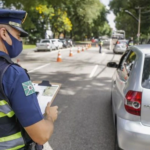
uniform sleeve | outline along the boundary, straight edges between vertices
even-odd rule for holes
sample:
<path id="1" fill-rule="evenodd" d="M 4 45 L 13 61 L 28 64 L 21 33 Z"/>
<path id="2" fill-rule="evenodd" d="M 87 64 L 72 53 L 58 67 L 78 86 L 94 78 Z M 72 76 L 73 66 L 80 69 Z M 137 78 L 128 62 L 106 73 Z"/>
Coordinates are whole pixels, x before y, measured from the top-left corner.
<path id="1" fill-rule="evenodd" d="M 30 83 L 30 81 L 27 75 L 24 70 L 20 67 L 16 66 L 13 65 L 8 68 L 3 77 L 3 84 L 4 90 L 6 94 L 10 101 L 12 109 L 13 109 L 16 115 L 16 116 L 23 127 L 26 127 L 34 124 L 42 120 L 43 118 L 43 116 L 40 109 L 35 92 L 33 92 L 31 91 L 28 95 L 27 92 L 29 91 L 25 91 L 24 86 L 23 88 L 23 83 Z"/>

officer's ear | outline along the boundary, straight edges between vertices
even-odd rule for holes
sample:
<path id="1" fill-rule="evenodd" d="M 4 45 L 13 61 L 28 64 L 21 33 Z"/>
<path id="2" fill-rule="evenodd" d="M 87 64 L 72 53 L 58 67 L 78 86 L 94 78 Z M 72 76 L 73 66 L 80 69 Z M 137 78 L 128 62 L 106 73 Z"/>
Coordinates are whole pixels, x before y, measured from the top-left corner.
<path id="1" fill-rule="evenodd" d="M 9 45 L 12 45 L 12 41 L 10 37 L 6 28 L 0 28 L 0 38 L 7 42 Z"/>
<path id="2" fill-rule="evenodd" d="M 8 37 L 8 34 L 5 28 L 0 28 L 0 38 L 1 38 L 6 41 Z"/>

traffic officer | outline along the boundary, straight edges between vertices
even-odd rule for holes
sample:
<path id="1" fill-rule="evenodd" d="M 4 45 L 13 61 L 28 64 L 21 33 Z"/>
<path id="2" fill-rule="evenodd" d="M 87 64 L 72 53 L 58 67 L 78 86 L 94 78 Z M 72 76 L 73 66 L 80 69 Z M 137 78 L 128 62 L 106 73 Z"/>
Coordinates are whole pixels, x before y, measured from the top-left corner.
<path id="1" fill-rule="evenodd" d="M 102 47 L 103 43 L 100 39 L 98 44 L 99 46 L 99 53 L 103 52 L 102 51 Z"/>
<path id="2" fill-rule="evenodd" d="M 27 13 L 22 10 L 18 10 L 0 9 L 0 150 L 16 150 L 20 149 L 23 150 L 38 149 L 42 149 L 41 145 L 48 141 L 52 134 L 54 126 L 53 124 L 57 117 L 57 106 L 54 107 L 50 107 L 51 104 L 49 102 L 45 111 L 45 119 L 44 119 L 39 106 L 34 88 L 30 80 L 28 75 L 24 69 L 12 62 L 11 58 L 17 57 L 21 53 L 22 49 L 22 44 L 21 37 L 25 37 L 29 34 L 22 29 L 21 25 L 25 20 Z"/>
<path id="3" fill-rule="evenodd" d="M 134 37 L 131 37 L 128 42 L 127 45 L 128 46 L 133 46 L 134 45 L 133 38 Z"/>

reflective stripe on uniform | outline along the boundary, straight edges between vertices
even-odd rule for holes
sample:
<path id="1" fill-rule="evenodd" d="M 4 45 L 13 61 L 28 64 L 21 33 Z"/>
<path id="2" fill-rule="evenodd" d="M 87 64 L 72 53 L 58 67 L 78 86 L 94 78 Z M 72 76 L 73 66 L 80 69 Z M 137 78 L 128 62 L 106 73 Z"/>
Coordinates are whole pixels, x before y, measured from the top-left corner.
<path id="1" fill-rule="evenodd" d="M 3 105 L 9 104 L 4 100 L 1 100 L 0 103 L 1 107 Z"/>
<path id="2" fill-rule="evenodd" d="M 19 150 L 19 149 L 24 147 L 26 145 L 19 145 L 21 146 L 17 146 L 13 148 L 7 149 L 8 150 Z"/>
<path id="3" fill-rule="evenodd" d="M 8 116 L 9 118 L 13 116 L 14 114 L 14 113 L 9 105 L 5 100 L 1 100 L 0 103 L 0 118 L 3 117 Z"/>
<path id="4" fill-rule="evenodd" d="M 24 143 L 24 141 L 22 137 L 21 132 L 17 132 L 19 133 L 13 134 L 13 135 L 1 138 L 0 139 L 0 150 L 16 150 L 20 148 L 25 146 Z"/>

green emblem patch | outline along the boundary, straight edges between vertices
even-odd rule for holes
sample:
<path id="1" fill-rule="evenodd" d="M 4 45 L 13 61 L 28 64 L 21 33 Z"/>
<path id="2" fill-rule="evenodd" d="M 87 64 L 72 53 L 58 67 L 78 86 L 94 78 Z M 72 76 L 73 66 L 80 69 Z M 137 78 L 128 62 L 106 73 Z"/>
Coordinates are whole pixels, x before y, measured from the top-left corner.
<path id="1" fill-rule="evenodd" d="M 23 88 L 25 92 L 25 95 L 28 96 L 34 93 L 35 93 L 35 91 L 31 81 L 27 81 L 27 82 L 22 83 Z"/>

